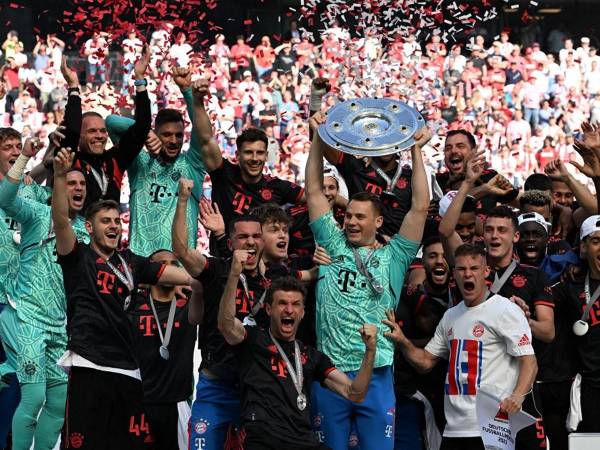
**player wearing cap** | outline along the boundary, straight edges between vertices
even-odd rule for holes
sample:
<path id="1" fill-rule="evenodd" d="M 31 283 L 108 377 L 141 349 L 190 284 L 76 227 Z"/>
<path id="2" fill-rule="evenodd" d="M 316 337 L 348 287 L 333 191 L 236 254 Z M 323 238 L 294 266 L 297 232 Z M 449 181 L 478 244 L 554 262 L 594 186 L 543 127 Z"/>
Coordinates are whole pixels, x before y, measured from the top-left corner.
<path id="1" fill-rule="evenodd" d="M 581 255 L 585 255 L 586 269 L 581 275 L 574 280 L 567 279 L 555 286 L 554 290 L 557 301 L 564 301 L 568 306 L 569 311 L 568 320 L 570 324 L 574 341 L 567 351 L 576 350 L 577 364 L 577 370 L 581 375 L 581 414 L 582 420 L 577 431 L 588 433 L 595 433 L 600 432 L 600 426 L 598 422 L 598 414 L 600 402 L 600 361 L 598 349 L 600 338 L 600 302 L 598 299 L 600 295 L 600 215 L 594 215 L 586 219 L 581 226 L 580 235 L 581 242 L 580 247 Z"/>
<path id="2" fill-rule="evenodd" d="M 463 244 L 456 250 L 455 257 L 454 277 L 464 301 L 448 310 L 437 327 L 434 336 L 423 349 L 415 346 L 403 333 L 393 314 L 389 312 L 388 319 L 383 322 L 391 328 L 386 336 L 396 342 L 406 359 L 420 372 L 430 371 L 442 358 L 448 360 L 448 367 L 445 390 L 445 414 L 447 422 L 441 448 L 443 450 L 484 450 L 476 414 L 475 402 L 477 393 L 481 388 L 502 397 L 500 409 L 510 414 L 519 411 L 527 393 L 531 391 L 537 368 L 536 361 L 531 343 L 531 331 L 523 312 L 513 303 L 503 296 L 491 293 L 486 286 L 485 279 L 489 273 L 485 250 L 471 244 Z"/>
<path id="3" fill-rule="evenodd" d="M 41 147 L 27 140 L 19 156 L 0 185 L 0 208 L 21 225 L 20 258 L 15 278 L 7 291 L 11 300 L 3 320 L 4 325 L 13 322 L 14 346 L 5 341 L 6 350 L 16 362 L 16 371 L 21 389 L 21 400 L 13 418 L 13 446 L 17 449 L 28 449 L 35 437 L 36 445 L 51 448 L 56 442 L 63 422 L 66 391 L 66 376 L 55 363 L 66 348 L 65 322 L 66 318 L 65 297 L 62 272 L 56 264 L 54 227 L 51 219 L 50 206 L 17 195 L 25 166 Z M 68 214 L 80 240 L 87 237 L 80 214 L 83 207 L 86 193 L 85 180 L 81 172 L 77 170 L 67 173 L 68 193 Z"/>
<path id="4" fill-rule="evenodd" d="M 551 225 L 542 215 L 536 212 L 526 212 L 518 216 L 518 222 L 519 240 L 515 246 L 521 263 L 535 267 L 539 267 L 546 256 L 548 241 L 548 237 Z"/>
<path id="5" fill-rule="evenodd" d="M 310 412 L 311 385 L 319 383 L 348 401 L 359 403 L 364 401 L 367 396 L 376 353 L 377 327 L 371 324 L 363 324 L 354 332 L 360 335 L 366 348 L 358 371 L 352 379 L 336 368 L 329 357 L 296 339 L 297 329 L 304 316 L 304 302 L 306 291 L 294 278 L 286 277 L 275 280 L 266 292 L 265 302 L 270 321 L 266 329 L 245 325 L 236 316 L 235 294 L 238 279 L 248 255 L 247 251 L 235 250 L 231 269 L 219 309 L 219 328 L 229 344 L 236 345 L 240 360 L 240 373 L 242 408 L 242 421 L 245 432 L 245 448 L 249 450 L 268 449 L 313 450 L 329 448 L 316 441 L 311 427 Z"/>
<path id="6" fill-rule="evenodd" d="M 193 199 L 188 210 L 189 246 L 195 249 L 197 238 L 199 206 L 206 171 L 203 164 L 200 147 L 196 130 L 192 129 L 191 139 L 188 151 L 181 153 L 184 140 L 184 119 L 179 111 L 172 109 L 161 109 L 156 116 L 154 130 L 150 133 L 146 142 L 147 151 L 140 152 L 127 169 L 130 191 L 130 213 L 129 248 L 138 255 L 147 256 L 159 249 L 172 249 L 171 236 L 171 223 L 176 204 L 179 179 L 183 178 L 194 180 Z M 193 105 L 191 83 L 191 72 L 185 68 L 173 68 L 173 79 L 180 89 L 187 106 L 188 115 L 193 118 Z M 112 141 L 116 144 L 121 134 L 134 124 L 133 120 L 115 116 L 108 116 L 106 120 L 107 129 Z"/>
<path id="7" fill-rule="evenodd" d="M 317 244 L 325 248 L 333 260 L 331 264 L 320 269 L 317 291 L 317 342 L 319 350 L 328 355 L 339 369 L 353 376 L 361 363 L 362 347 L 358 338 L 351 332 L 366 322 L 380 322 L 388 309 L 394 309 L 398 303 L 405 274 L 418 249 L 427 215 L 429 203 L 429 193 L 426 173 L 422 160 L 421 149 L 432 135 L 425 128 L 416 134 L 417 143 L 411 150 L 413 166 L 411 208 L 398 231 L 386 246 L 376 249 L 376 234 L 383 222 L 379 197 L 367 192 L 356 194 L 351 200 L 346 211 L 343 231 L 334 219 L 327 199 L 323 192 L 323 143 L 317 133 L 313 133 L 313 140 L 306 168 L 306 187 L 311 225 Z M 380 339 L 373 377 L 365 403 L 360 405 L 349 401 L 316 385 L 313 391 L 313 404 L 326 444 L 335 449 L 344 448 L 347 444 L 351 420 L 355 416 L 360 439 L 368 448 L 393 449 L 393 425 L 395 402 L 392 377 L 393 347 L 390 342 Z M 314 131 L 326 118 L 321 112 L 311 117 L 311 127 Z"/>
<path id="8" fill-rule="evenodd" d="M 142 447 L 148 436 L 148 424 L 142 409 L 143 395 L 139 366 L 133 347 L 133 338 L 127 313 L 131 307 L 132 295 L 138 284 L 190 285 L 191 279 L 183 269 L 150 261 L 127 250 L 117 251 L 122 231 L 118 203 L 108 200 L 96 202 L 87 209 L 85 226 L 91 237 L 90 245 L 78 242 L 68 217 L 67 190 L 67 177 L 73 161 L 74 154 L 62 149 L 54 159 L 54 187 L 52 211 L 58 261 L 64 275 L 64 287 L 67 299 L 68 339 L 67 350 L 59 363 L 70 370 L 65 422 L 61 442 L 62 448 L 101 449 L 136 449 Z"/>
<path id="9" fill-rule="evenodd" d="M 267 158 L 268 139 L 264 131 L 256 128 L 250 128 L 243 131 L 238 137 L 236 143 L 237 147 L 236 156 L 239 164 L 233 164 L 223 157 L 213 133 L 211 123 L 204 106 L 204 99 L 209 93 L 207 80 L 203 79 L 194 83 L 194 124 L 198 133 L 204 164 L 210 176 L 213 187 L 212 194 L 212 200 L 219 205 L 220 210 L 227 225 L 236 216 L 248 214 L 252 208 L 265 203 L 274 203 L 279 205 L 294 204 L 300 201 L 303 197 L 303 189 L 296 184 L 268 175 L 264 175 L 263 171 Z"/>
<path id="10" fill-rule="evenodd" d="M 189 410 L 188 402 L 193 390 L 193 357 L 196 338 L 196 324 L 187 317 L 194 314 L 190 309 L 201 307 L 201 286 L 194 286 L 194 292 L 189 299 L 185 297 L 176 298 L 174 286 L 162 286 L 158 285 L 146 290 L 137 290 L 133 300 L 135 308 L 129 315 L 134 338 L 135 353 L 139 362 L 144 394 L 144 408 L 154 441 L 154 450 L 170 450 L 178 448 L 178 429 L 180 412 L 182 408 Z M 177 259 L 170 250 L 158 250 L 149 256 L 150 261 L 173 266 L 180 266 Z M 182 441 L 187 443 L 187 434 Z"/>

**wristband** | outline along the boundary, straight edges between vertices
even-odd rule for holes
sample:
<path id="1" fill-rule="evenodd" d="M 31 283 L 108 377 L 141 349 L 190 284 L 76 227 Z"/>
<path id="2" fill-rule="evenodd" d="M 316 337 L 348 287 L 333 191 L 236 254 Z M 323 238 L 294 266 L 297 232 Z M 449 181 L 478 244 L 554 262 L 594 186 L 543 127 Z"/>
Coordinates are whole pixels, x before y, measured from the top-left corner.
<path id="1" fill-rule="evenodd" d="M 70 87 L 72 88 L 68 88 L 67 93 L 68 91 L 68 95 L 80 95 L 80 91 L 79 87 Z"/>
<path id="2" fill-rule="evenodd" d="M 141 79 L 143 80 L 136 80 L 134 81 L 134 85 L 135 87 L 146 86 L 148 85 L 148 83 L 146 79 Z"/>
<path id="3" fill-rule="evenodd" d="M 15 180 L 21 180 L 26 166 L 30 158 L 30 157 L 20 154 L 19 156 L 13 165 L 8 171 L 7 176 Z"/>
<path id="4" fill-rule="evenodd" d="M 312 88 L 311 91 L 310 96 L 310 100 L 309 105 L 310 111 L 320 111 L 322 103 L 322 100 L 325 94 L 327 93 L 326 89 L 318 89 Z"/>

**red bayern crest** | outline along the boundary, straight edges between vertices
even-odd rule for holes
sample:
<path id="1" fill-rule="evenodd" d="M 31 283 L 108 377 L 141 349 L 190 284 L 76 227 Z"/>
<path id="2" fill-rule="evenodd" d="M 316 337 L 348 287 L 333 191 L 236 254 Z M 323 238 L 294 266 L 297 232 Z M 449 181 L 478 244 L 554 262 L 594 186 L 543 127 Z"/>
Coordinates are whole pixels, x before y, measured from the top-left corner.
<path id="1" fill-rule="evenodd" d="M 524 276 L 520 275 L 514 275 L 511 279 L 512 283 L 515 288 L 520 288 L 524 287 L 527 281 L 527 280 Z"/>
<path id="2" fill-rule="evenodd" d="M 270 189 L 266 189 L 266 188 L 261 191 L 261 195 L 264 201 L 270 201 L 272 198 L 272 192 Z"/>
<path id="3" fill-rule="evenodd" d="M 472 332 L 473 336 L 477 337 L 481 337 L 484 333 L 484 327 L 480 324 L 478 324 L 474 326 Z"/>
<path id="4" fill-rule="evenodd" d="M 82 447 L 84 438 L 82 434 L 75 432 L 70 434 L 70 441 L 71 447 L 76 448 L 80 448 Z"/>
<path id="5" fill-rule="evenodd" d="M 406 178 L 402 177 L 396 183 L 397 188 L 402 189 L 406 189 L 408 186 L 408 181 Z"/>

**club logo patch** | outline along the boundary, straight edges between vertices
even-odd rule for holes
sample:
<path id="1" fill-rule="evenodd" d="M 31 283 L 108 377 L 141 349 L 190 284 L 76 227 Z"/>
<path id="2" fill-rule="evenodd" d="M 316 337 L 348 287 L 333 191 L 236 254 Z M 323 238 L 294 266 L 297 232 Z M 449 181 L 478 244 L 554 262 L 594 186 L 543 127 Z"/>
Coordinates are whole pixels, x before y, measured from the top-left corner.
<path id="1" fill-rule="evenodd" d="M 201 420 L 199 420 L 199 421 L 195 423 L 194 428 L 195 433 L 201 435 L 207 432 L 209 424 L 208 422 Z"/>
<path id="2" fill-rule="evenodd" d="M 397 188 L 402 189 L 406 189 L 408 186 L 408 181 L 407 179 L 402 177 L 402 178 L 399 179 L 396 184 Z"/>
<path id="3" fill-rule="evenodd" d="M 72 433 L 69 438 L 69 441 L 72 448 L 81 448 L 83 444 L 84 438 L 85 437 L 81 434 L 76 432 Z"/>
<path id="4" fill-rule="evenodd" d="M 26 361 L 23 365 L 23 370 L 25 374 L 30 376 L 35 374 L 36 370 L 36 364 L 30 361 Z"/>
<path id="5" fill-rule="evenodd" d="M 268 201 L 272 199 L 272 191 L 269 189 L 264 189 L 261 191 L 261 195 L 263 199 L 263 200 Z"/>
<path id="6" fill-rule="evenodd" d="M 177 171 L 176 171 L 172 173 L 171 178 L 173 181 L 177 182 L 181 177 L 181 172 Z"/>
<path id="7" fill-rule="evenodd" d="M 484 327 L 480 324 L 478 324 L 474 326 L 472 332 L 473 336 L 477 337 L 477 338 L 482 336 L 484 333 Z"/>
<path id="8" fill-rule="evenodd" d="M 520 275 L 516 275 L 511 278 L 512 283 L 515 288 L 520 288 L 524 287 L 527 281 L 528 280 L 524 277 Z"/>

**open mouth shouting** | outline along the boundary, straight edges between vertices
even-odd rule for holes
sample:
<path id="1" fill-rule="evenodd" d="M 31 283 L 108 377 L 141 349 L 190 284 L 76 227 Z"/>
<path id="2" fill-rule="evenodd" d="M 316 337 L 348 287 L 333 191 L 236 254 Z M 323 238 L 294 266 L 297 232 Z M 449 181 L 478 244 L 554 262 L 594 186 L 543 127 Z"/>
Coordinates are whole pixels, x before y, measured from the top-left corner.
<path id="1" fill-rule="evenodd" d="M 438 285 L 440 285 L 445 283 L 447 279 L 447 268 L 444 266 L 440 265 L 435 267 L 434 267 L 431 272 L 431 277 L 434 283 Z"/>
<path id="2" fill-rule="evenodd" d="M 108 231 L 104 234 L 107 239 L 108 243 L 111 247 L 116 247 L 118 244 L 119 235 L 120 234 L 115 231 Z"/>
<path id="3" fill-rule="evenodd" d="M 258 253 L 256 248 L 252 248 L 250 249 L 246 249 L 248 256 L 245 263 L 246 266 L 250 266 L 252 267 L 256 264 L 257 260 L 257 253 Z"/>
<path id="4" fill-rule="evenodd" d="M 285 316 L 287 317 L 281 317 L 281 329 L 282 333 L 287 334 L 289 334 L 293 332 L 294 328 L 295 320 L 294 318 L 290 316 Z"/>
<path id="5" fill-rule="evenodd" d="M 460 172 L 463 170 L 463 166 L 464 158 L 460 155 L 452 155 L 450 159 L 449 160 L 448 168 L 453 172 Z"/>
<path id="6" fill-rule="evenodd" d="M 473 293 L 475 289 L 475 283 L 472 281 L 464 281 L 463 286 L 463 293 L 464 295 L 468 295 Z"/>
<path id="7" fill-rule="evenodd" d="M 83 208 L 84 200 L 84 196 L 81 194 L 74 194 L 72 197 L 72 202 L 71 202 L 74 208 L 80 209 Z"/>

